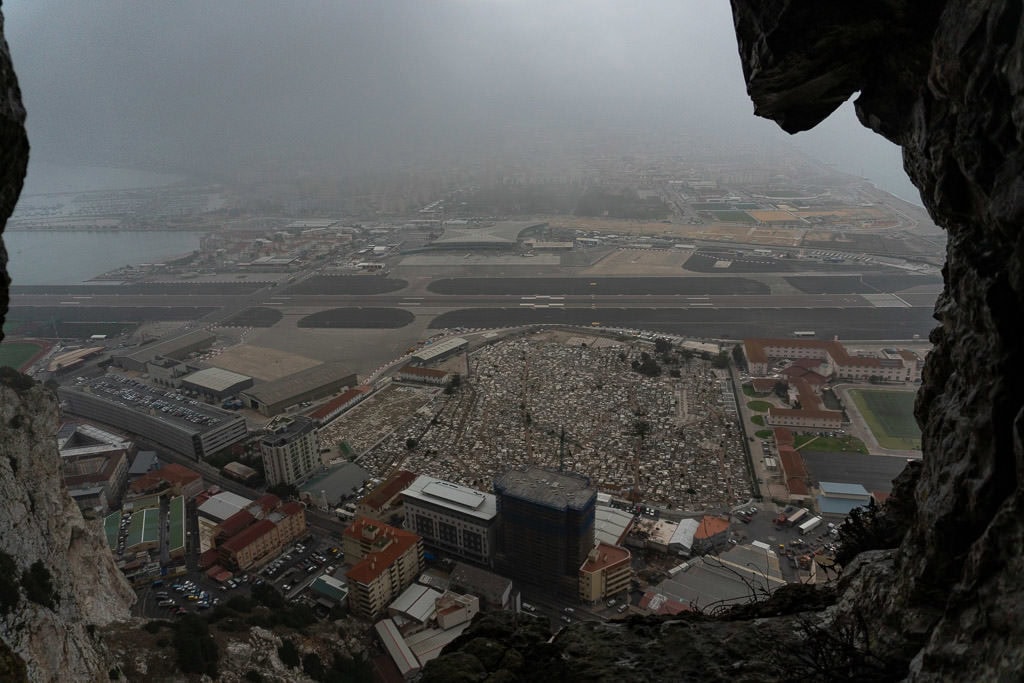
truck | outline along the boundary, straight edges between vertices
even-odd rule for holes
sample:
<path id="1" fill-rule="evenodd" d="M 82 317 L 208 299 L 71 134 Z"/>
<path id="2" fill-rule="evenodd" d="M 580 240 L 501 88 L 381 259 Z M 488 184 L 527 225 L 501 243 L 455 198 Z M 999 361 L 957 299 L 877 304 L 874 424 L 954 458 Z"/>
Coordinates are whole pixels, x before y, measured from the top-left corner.
<path id="1" fill-rule="evenodd" d="M 802 535 L 806 535 L 806 534 L 820 525 L 823 521 L 821 517 L 815 516 L 801 524 L 800 524 L 799 528 Z"/>
<path id="2" fill-rule="evenodd" d="M 807 515 L 809 511 L 805 508 L 800 508 L 793 512 L 787 517 L 786 522 L 789 526 L 793 526 L 799 523 L 803 517 Z"/>

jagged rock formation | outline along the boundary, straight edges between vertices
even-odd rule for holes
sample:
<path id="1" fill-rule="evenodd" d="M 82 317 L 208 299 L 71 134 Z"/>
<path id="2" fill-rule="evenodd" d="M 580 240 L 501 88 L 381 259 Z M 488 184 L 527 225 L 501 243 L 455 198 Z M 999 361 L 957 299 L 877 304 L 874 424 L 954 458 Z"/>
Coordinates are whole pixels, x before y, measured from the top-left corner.
<path id="1" fill-rule="evenodd" d="M 27 167 L 29 146 L 24 126 L 25 115 L 16 78 L 11 63 L 8 46 L 3 36 L 3 16 L 0 10 L 0 238 L 6 223 L 14 208 L 21 191 Z M 8 258 L 5 246 L 0 239 L 0 328 L 5 317 L 9 301 L 8 292 L 10 281 L 6 268 Z M 4 338 L 0 329 L 0 339 Z"/>
<path id="2" fill-rule="evenodd" d="M 54 394 L 21 375 L 6 369 L 0 372 L 0 560 L 4 565 L 0 603 L 0 679 L 36 681 L 107 680 L 109 667 L 95 628 L 126 617 L 135 596 L 116 567 L 95 525 L 87 523 L 63 486 L 55 438 L 58 416 Z M 6 224 L 20 193 L 28 161 L 28 143 L 24 128 L 25 113 L 2 31 L 4 18 L 0 14 L 0 229 Z M 6 271 L 7 253 L 0 243 L 0 325 L 7 311 L 9 278 Z"/>
<path id="3" fill-rule="evenodd" d="M 0 485 L 0 549 L 14 565 L 14 571 L 4 575 L 17 592 L 3 604 L 10 609 L 0 617 L 0 636 L 8 648 L 25 663 L 29 681 L 106 680 L 109 667 L 96 627 L 129 618 L 129 608 L 136 596 L 117 569 L 95 522 L 86 522 L 63 486 L 54 436 L 59 421 L 54 393 L 9 370 L 0 377 Z M 29 588 L 22 575 L 36 564 L 38 575 L 48 577 L 53 589 Z"/>
<path id="4" fill-rule="evenodd" d="M 15 372 L 5 369 L 0 370 L 0 564 L 0 677 L 4 680 L 63 681 L 108 680 L 109 667 L 95 627 L 126 618 L 135 596 L 115 565 L 96 524 L 87 523 L 63 486 L 55 437 L 59 419 L 54 394 Z M 19 196 L 28 162 L 28 143 L 24 128 L 25 113 L 3 35 L 3 18 L 0 14 L 0 227 L 4 226 Z M 6 312 L 9 280 L 6 270 L 7 253 L 0 244 L 0 324 Z"/>
<path id="5" fill-rule="evenodd" d="M 1021 2 L 1013 0 L 911 2 L 902 0 L 813 3 L 784 0 L 732 0 L 743 68 L 756 111 L 792 132 L 814 126 L 844 99 L 859 91 L 855 105 L 860 122 L 903 147 L 905 167 L 935 222 L 949 232 L 945 285 L 936 307 L 937 327 L 915 413 L 923 429 L 924 468 L 916 491 L 917 513 L 898 553 L 891 558 L 891 585 L 862 607 L 881 611 L 876 617 L 909 645 L 923 643 L 910 666 L 910 679 L 961 678 L 990 681 L 1024 669 L 1024 625 L 1021 621 L 1024 526 L 1021 485 L 1024 474 L 1024 393 L 1018 388 L 1024 365 L 1024 341 L 1018 321 L 1024 306 L 1024 49 Z"/>

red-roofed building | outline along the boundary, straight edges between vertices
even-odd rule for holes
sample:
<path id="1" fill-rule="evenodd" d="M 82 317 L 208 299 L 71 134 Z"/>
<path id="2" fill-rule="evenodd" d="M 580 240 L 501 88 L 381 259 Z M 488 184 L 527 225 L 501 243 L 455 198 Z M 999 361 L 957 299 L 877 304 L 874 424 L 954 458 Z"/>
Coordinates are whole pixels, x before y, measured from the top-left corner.
<path id="1" fill-rule="evenodd" d="M 240 510 L 216 526 L 214 534 L 217 541 L 220 542 L 232 538 L 254 523 L 257 519 L 254 515 L 247 510 Z"/>
<path id="2" fill-rule="evenodd" d="M 371 620 L 384 611 L 390 601 L 413 583 L 423 569 L 423 550 L 421 538 L 415 534 L 366 518 L 360 517 L 343 531 L 343 543 L 346 563 L 353 565 L 347 574 L 349 589 L 349 606 L 353 613 Z"/>
<path id="3" fill-rule="evenodd" d="M 783 477 L 791 498 L 800 500 L 808 498 L 810 494 L 809 488 L 807 483 L 808 475 L 803 459 L 797 450 L 790 445 L 783 445 L 779 444 L 778 451 L 783 473 Z"/>
<path id="4" fill-rule="evenodd" d="M 786 381 L 774 378 L 753 378 L 750 383 L 755 394 L 766 395 L 774 392 L 776 385 L 781 381 L 784 385 Z"/>
<path id="5" fill-rule="evenodd" d="M 406 470 L 398 470 L 377 486 L 359 501 L 356 508 L 357 515 L 366 517 L 380 521 L 388 521 L 393 516 L 403 517 L 401 492 L 407 489 L 416 479 L 417 475 Z"/>
<path id="6" fill-rule="evenodd" d="M 794 446 L 795 440 L 792 431 L 784 428 L 777 427 L 772 430 L 775 442 L 778 447 L 785 446 Z"/>
<path id="7" fill-rule="evenodd" d="M 282 504 L 276 496 L 268 495 L 262 497 L 247 508 L 232 515 L 216 527 L 216 547 L 203 554 L 207 566 L 213 564 L 212 558 L 226 567 L 247 570 L 261 565 L 281 551 L 286 546 L 306 533 L 305 508 L 300 504 L 292 501 Z"/>
<path id="8" fill-rule="evenodd" d="M 694 534 L 693 546 L 694 552 L 709 552 L 716 547 L 721 547 L 727 544 L 730 525 L 728 520 L 713 516 L 704 516 Z"/>
<path id="9" fill-rule="evenodd" d="M 647 591 L 642 597 L 638 605 L 640 609 L 645 610 L 653 614 L 662 615 L 676 615 L 683 612 L 692 611 L 690 607 L 678 601 L 672 599 L 662 594 L 651 591 Z"/>
<path id="10" fill-rule="evenodd" d="M 901 354 L 891 354 L 884 357 L 851 355 L 838 340 L 796 339 L 748 339 L 743 342 L 750 374 L 764 376 L 769 374 L 769 368 L 773 361 L 788 360 L 796 362 L 806 359 L 815 359 L 821 366 L 819 374 L 832 375 L 842 380 L 867 381 L 876 377 L 879 381 L 902 382 L 914 381 L 919 375 L 918 360 Z"/>
<path id="11" fill-rule="evenodd" d="M 448 383 L 451 377 L 451 373 L 446 371 L 435 369 L 419 367 L 409 364 L 401 368 L 398 375 L 400 380 L 442 386 Z"/>
<path id="12" fill-rule="evenodd" d="M 166 492 L 174 496 L 181 495 L 188 499 L 194 498 L 202 492 L 204 487 L 202 476 L 197 472 L 181 465 L 174 463 L 169 463 L 159 469 L 151 471 L 135 480 L 130 486 L 130 493 L 134 496 L 150 495 L 159 492 Z"/>
<path id="13" fill-rule="evenodd" d="M 786 409 L 772 406 L 769 410 L 766 419 L 766 424 L 773 426 L 781 426 L 811 429 L 840 429 L 843 425 L 843 413 L 839 411 L 815 409 Z"/>
<path id="14" fill-rule="evenodd" d="M 579 570 L 579 596 L 581 601 L 593 604 L 604 599 L 629 590 L 632 575 L 631 566 L 631 553 L 622 547 L 599 542 L 591 551 Z"/>
<path id="15" fill-rule="evenodd" d="M 363 385 L 348 390 L 306 414 L 320 426 L 326 425 L 339 415 L 357 404 L 369 395 L 370 387 Z"/>

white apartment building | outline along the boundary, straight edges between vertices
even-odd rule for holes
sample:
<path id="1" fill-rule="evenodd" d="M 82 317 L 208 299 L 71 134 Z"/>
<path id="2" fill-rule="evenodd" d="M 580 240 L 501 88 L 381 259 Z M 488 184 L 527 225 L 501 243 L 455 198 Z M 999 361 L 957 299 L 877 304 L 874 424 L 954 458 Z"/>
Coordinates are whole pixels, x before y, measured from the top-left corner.
<path id="1" fill-rule="evenodd" d="M 478 564 L 492 566 L 496 541 L 497 509 L 495 496 L 421 474 L 402 494 L 405 510 L 405 527 L 422 537 L 425 544 Z"/>
<path id="2" fill-rule="evenodd" d="M 278 416 L 267 425 L 267 434 L 259 440 L 267 484 L 299 484 L 323 466 L 319 453 L 317 434 L 313 420 L 302 415 Z"/>

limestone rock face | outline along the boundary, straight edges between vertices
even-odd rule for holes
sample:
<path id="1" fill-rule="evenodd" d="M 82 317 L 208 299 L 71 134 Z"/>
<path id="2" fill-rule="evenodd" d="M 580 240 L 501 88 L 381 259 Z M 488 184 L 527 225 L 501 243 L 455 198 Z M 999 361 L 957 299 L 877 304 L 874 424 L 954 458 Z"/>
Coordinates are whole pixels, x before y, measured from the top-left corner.
<path id="1" fill-rule="evenodd" d="M 62 483 L 55 437 L 58 421 L 56 402 L 52 392 L 21 377 L 23 383 L 14 388 L 0 383 L 0 549 L 15 560 L 17 576 L 37 561 L 48 571 L 54 591 L 52 608 L 31 600 L 23 588 L 16 607 L 0 619 L 0 638 L 26 665 L 29 681 L 106 680 L 109 669 L 103 647 L 93 627 L 128 618 L 135 594 L 115 566 L 97 522 L 86 522 Z M 8 382 L 17 375 L 6 374 Z"/>
<path id="2" fill-rule="evenodd" d="M 909 671 L 910 679 L 996 680 L 1024 669 L 1024 622 L 1016 618 L 1024 601 L 1024 513 L 1021 487 L 1024 470 L 1024 394 L 1020 388 L 1024 359 L 1021 318 L 1024 307 L 1024 39 L 1021 2 L 1010 0 L 940 0 L 924 3 L 907 0 L 838 0 L 818 3 L 793 0 L 731 0 L 743 68 L 756 114 L 775 120 L 789 132 L 811 128 L 853 93 L 861 93 L 855 103 L 860 122 L 903 147 L 904 165 L 935 222 L 949 232 L 944 290 L 936 306 L 937 327 L 915 413 L 923 430 L 924 467 L 916 491 L 916 513 L 886 581 L 849 607 L 881 611 L 877 618 L 892 625 L 906 619 L 918 626 L 903 639 L 918 650 Z"/>
<path id="3" fill-rule="evenodd" d="M 19 88 L 11 63 L 8 46 L 3 36 L 3 15 L 0 11 L 0 238 L 7 219 L 12 213 L 21 190 L 27 167 L 29 146 L 24 126 L 25 111 L 21 101 Z M 6 247 L 0 239 L 0 326 L 5 318 L 9 301 L 8 290 L 10 279 L 6 271 L 7 257 Z M 4 338 L 0 329 L 0 341 Z"/>

